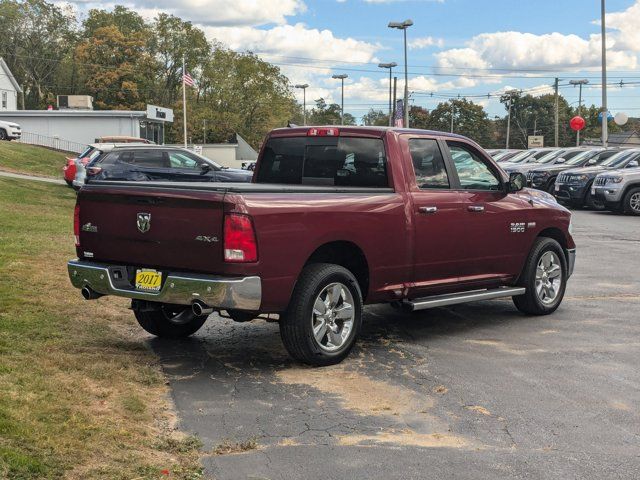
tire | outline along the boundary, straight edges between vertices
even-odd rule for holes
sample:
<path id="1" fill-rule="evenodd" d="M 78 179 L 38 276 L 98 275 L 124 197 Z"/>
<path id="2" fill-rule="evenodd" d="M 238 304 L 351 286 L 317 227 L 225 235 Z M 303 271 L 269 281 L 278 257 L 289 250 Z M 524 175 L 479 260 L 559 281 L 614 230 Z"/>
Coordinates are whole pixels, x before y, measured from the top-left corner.
<path id="1" fill-rule="evenodd" d="M 357 281 L 351 272 L 339 265 L 319 263 L 309 265 L 304 268 L 293 291 L 291 302 L 280 320 L 280 334 L 285 347 L 293 358 L 304 363 L 316 366 L 325 366 L 339 363 L 348 355 L 355 343 L 361 327 L 362 318 L 362 295 Z M 317 333 L 317 338 L 314 334 L 314 328 Z"/>
<path id="2" fill-rule="evenodd" d="M 207 319 L 208 315 L 196 316 L 189 306 L 168 304 L 138 303 L 134 300 L 131 305 L 136 318 L 141 327 L 149 333 L 158 337 L 172 339 L 184 338 L 189 336 L 196 332 L 200 329 Z"/>
<path id="3" fill-rule="evenodd" d="M 523 313 L 533 315 L 546 315 L 555 311 L 562 301 L 565 292 L 567 279 L 567 262 L 563 249 L 557 241 L 551 238 L 543 237 L 538 237 L 535 241 L 530 252 L 520 279 L 519 285 L 526 288 L 525 294 L 513 297 L 514 305 Z M 542 286 L 538 289 L 538 282 L 543 282 L 551 287 Z M 545 266 L 550 258 L 554 261 L 549 263 L 549 267 Z M 544 265 L 542 269 L 538 270 L 539 265 Z M 558 272 L 559 277 L 553 276 Z"/>
<path id="4" fill-rule="evenodd" d="M 640 213 L 640 187 L 630 189 L 625 196 L 622 204 L 624 213 L 638 216 Z"/>
<path id="5" fill-rule="evenodd" d="M 8 137 L 6 131 L 4 129 L 0 129 L 0 141 L 7 140 L 8 140 Z"/>
<path id="6" fill-rule="evenodd" d="M 604 205 L 595 198 L 593 196 L 591 193 L 591 187 L 589 186 L 586 194 L 585 195 L 585 204 L 589 209 L 596 210 L 604 210 Z"/>
<path id="7" fill-rule="evenodd" d="M 549 180 L 546 186 L 546 192 L 552 195 L 554 194 L 555 190 L 555 185 L 556 177 L 553 177 L 553 178 Z"/>

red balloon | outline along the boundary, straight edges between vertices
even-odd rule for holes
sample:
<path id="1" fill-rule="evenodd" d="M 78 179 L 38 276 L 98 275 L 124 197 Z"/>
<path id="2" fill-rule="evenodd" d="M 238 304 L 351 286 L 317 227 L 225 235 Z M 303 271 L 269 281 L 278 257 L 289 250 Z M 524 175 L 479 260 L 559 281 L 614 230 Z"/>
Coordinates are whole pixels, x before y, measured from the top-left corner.
<path id="1" fill-rule="evenodd" d="M 585 128 L 586 124 L 586 123 L 583 117 L 579 116 L 574 116 L 570 121 L 570 125 L 571 129 L 575 131 L 579 131 Z"/>

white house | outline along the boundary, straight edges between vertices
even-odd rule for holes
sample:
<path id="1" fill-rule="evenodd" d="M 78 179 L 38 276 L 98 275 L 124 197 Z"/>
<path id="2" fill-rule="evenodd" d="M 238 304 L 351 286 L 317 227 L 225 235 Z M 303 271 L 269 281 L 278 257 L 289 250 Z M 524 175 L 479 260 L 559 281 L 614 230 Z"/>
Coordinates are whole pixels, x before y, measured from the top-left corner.
<path id="1" fill-rule="evenodd" d="M 4 60 L 0 56 L 0 111 L 14 111 L 18 109 L 18 94 L 22 92 L 20 87 Z"/>

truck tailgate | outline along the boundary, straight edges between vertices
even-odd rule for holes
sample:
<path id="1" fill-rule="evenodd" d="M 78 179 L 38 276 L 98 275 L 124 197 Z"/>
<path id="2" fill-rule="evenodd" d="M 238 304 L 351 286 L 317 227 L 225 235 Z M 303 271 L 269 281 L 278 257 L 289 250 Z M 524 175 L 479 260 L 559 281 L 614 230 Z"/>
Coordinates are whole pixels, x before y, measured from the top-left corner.
<path id="1" fill-rule="evenodd" d="M 123 188 L 101 186 L 83 188 L 79 194 L 80 255 L 101 262 L 151 267 L 159 269 L 213 273 L 219 271 L 223 262 L 222 241 L 224 191 L 206 191 L 192 190 L 168 191 L 161 188 L 138 188 L 131 186 Z"/>

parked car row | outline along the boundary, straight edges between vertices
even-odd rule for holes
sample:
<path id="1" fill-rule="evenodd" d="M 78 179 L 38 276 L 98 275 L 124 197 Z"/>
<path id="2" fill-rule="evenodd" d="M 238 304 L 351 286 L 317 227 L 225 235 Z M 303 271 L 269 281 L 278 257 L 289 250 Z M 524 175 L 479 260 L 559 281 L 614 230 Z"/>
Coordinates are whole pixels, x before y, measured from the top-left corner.
<path id="1" fill-rule="evenodd" d="M 561 203 L 574 208 L 588 207 L 594 209 L 607 209 L 636 215 L 640 215 L 640 155 L 640 149 L 629 149 L 594 147 L 574 147 L 555 149 L 533 149 L 521 152 L 500 164 L 507 173 L 520 172 L 526 175 L 528 186 L 551 193 Z"/>
<path id="2" fill-rule="evenodd" d="M 224 167 L 187 149 L 175 147 L 158 146 L 141 143 L 97 143 L 90 145 L 77 158 L 68 158 L 64 170 L 65 181 L 76 190 L 94 180 L 202 182 L 250 182 L 253 175 L 252 171 Z"/>

